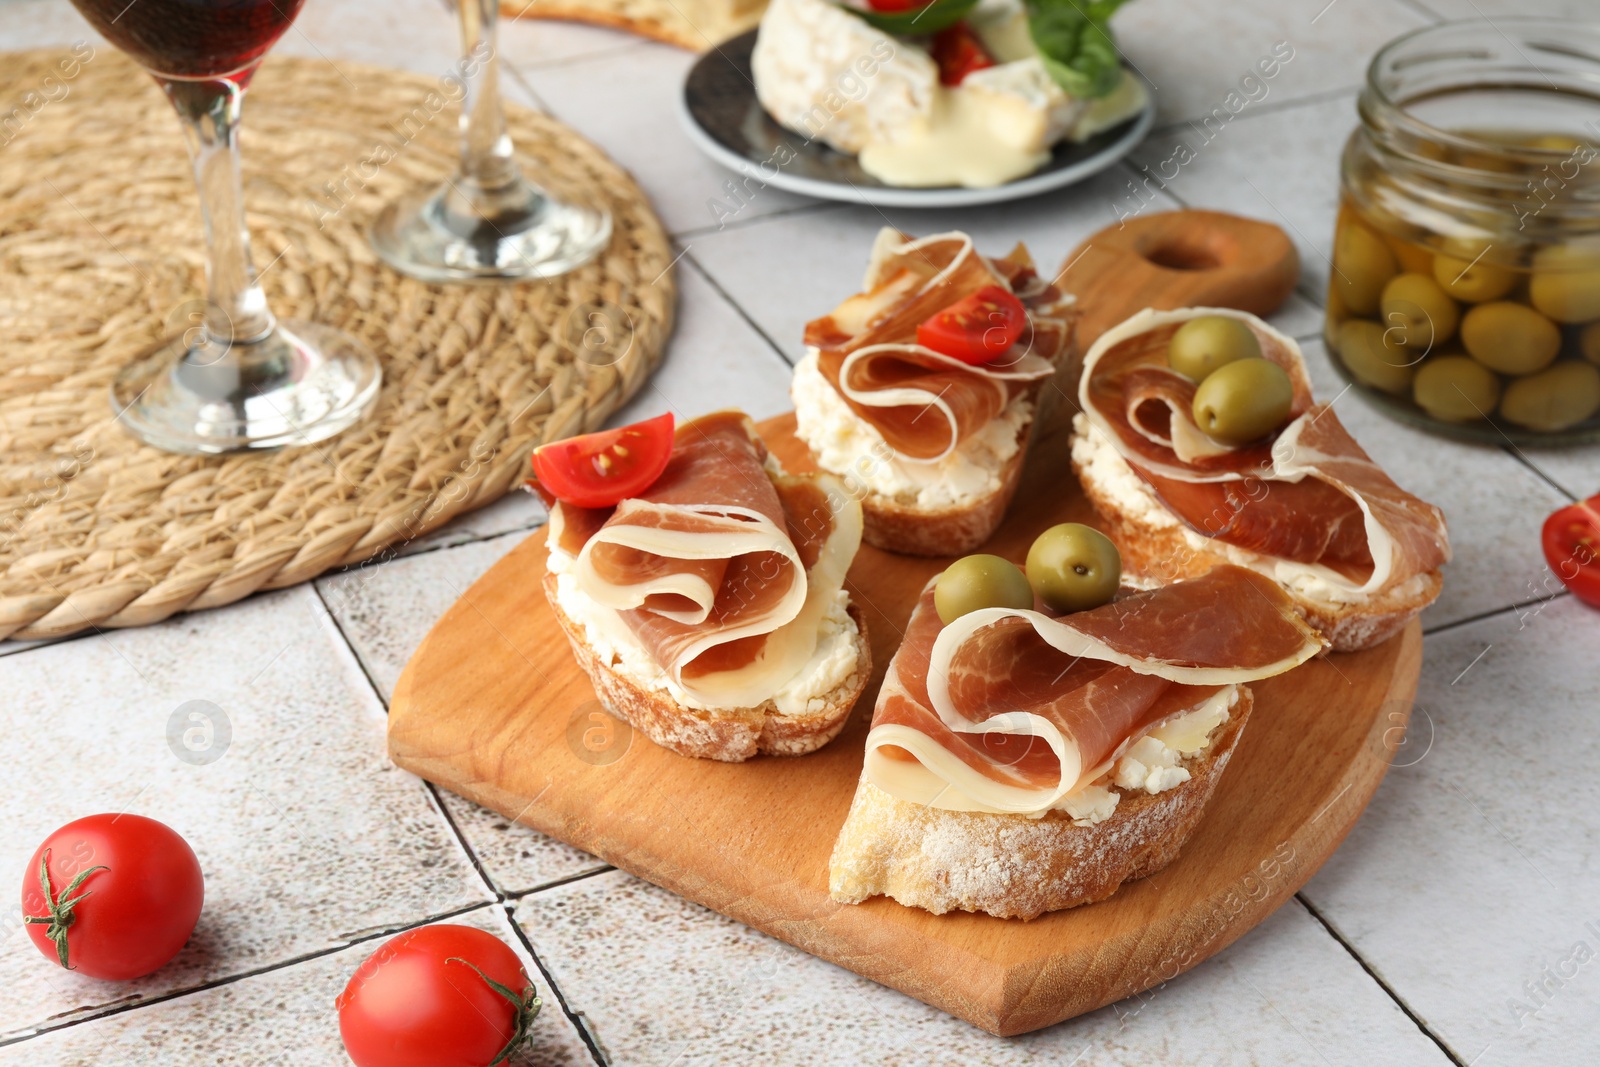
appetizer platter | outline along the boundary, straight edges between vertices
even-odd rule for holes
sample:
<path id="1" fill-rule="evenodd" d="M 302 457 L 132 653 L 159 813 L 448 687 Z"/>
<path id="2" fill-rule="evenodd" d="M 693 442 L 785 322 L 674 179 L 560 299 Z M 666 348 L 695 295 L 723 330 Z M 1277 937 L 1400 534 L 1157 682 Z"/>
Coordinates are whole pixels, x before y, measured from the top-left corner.
<path id="1" fill-rule="evenodd" d="M 681 98 L 681 119 L 692 140 L 713 159 L 751 181 L 821 198 L 899 206 L 959 206 L 1016 199 L 1069 185 L 1113 164 L 1141 140 L 1153 122 L 1154 106 L 1145 80 L 1123 64 L 1104 21 L 1116 6 L 1012 0 L 878 0 L 854 6 L 826 0 L 773 0 L 757 28 L 707 52 L 690 71 Z"/>
<path id="2" fill-rule="evenodd" d="M 1171 305 L 1239 287 L 1229 265 L 1179 272 L 1162 296 L 1158 269 L 1126 290 L 1159 310 L 1120 307 L 1121 325 L 1079 339 L 1087 314 L 1071 296 L 1089 277 L 1043 281 L 1025 248 L 985 255 L 961 232 L 914 237 L 886 229 L 873 245 L 862 290 L 811 322 L 793 388 L 796 412 L 756 424 L 737 411 L 651 421 L 544 446 L 532 465 L 552 521 L 493 567 L 443 616 L 408 664 L 391 701 L 389 745 L 397 764 L 662 886 L 1002 1035 L 1034 1030 L 1164 982 L 1223 948 L 1295 892 L 1338 845 L 1376 789 L 1406 723 L 1420 665 L 1419 611 L 1436 593 L 1449 542 L 1437 511 L 1392 483 L 1311 394 L 1295 344 L 1244 310 Z M 1180 213 L 1150 221 L 1150 248 L 1205 232 L 1204 219 Z M 1284 263 L 1243 266 L 1278 279 Z"/>

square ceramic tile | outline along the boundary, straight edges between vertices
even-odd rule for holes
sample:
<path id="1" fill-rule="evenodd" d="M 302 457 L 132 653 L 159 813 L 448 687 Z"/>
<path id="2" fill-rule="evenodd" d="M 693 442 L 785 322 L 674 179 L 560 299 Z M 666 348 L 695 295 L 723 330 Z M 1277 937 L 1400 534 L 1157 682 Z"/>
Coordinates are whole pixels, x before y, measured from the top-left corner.
<path id="1" fill-rule="evenodd" d="M 1464 1062 L 1483 1067 L 1578 1067 L 1594 1063 L 1600 1019 L 1600 870 L 1600 779 L 1588 769 L 1600 762 L 1600 742 L 1594 729 L 1600 638 L 1593 611 L 1565 596 L 1549 604 L 1493 617 L 1429 637 L 1410 736 L 1373 803 L 1337 854 L 1304 893 L 1407 1002 L 1434 1026 Z"/>
<path id="2" fill-rule="evenodd" d="M 1178 209 L 1178 202 L 1157 192 L 1152 200 L 1139 198 L 1133 190 L 1136 172 L 1118 167 L 1060 192 L 1008 204 L 970 209 L 959 214 L 891 208 L 844 206 L 778 218 L 690 238 L 692 255 L 751 317 L 791 361 L 801 357 L 804 323 L 825 313 L 859 289 L 873 238 L 882 226 L 893 226 L 918 236 L 959 228 L 971 233 L 982 250 L 1001 255 L 1019 241 L 1026 242 L 1042 273 L 1057 274 L 1084 240 L 1132 212 L 1140 214 Z M 1316 332 L 1321 314 L 1308 300 L 1292 297 L 1271 321 L 1295 336 Z"/>
<path id="3" fill-rule="evenodd" d="M 113 984 L 65 972 L 41 955 L 18 927 L 13 897 L 0 942 L 0 1034 L 245 972 L 336 946 L 372 931 L 414 922 L 490 898 L 427 791 L 386 760 L 382 709 L 311 589 L 303 587 L 144 628 L 73 640 L 0 659 L 9 729 L 0 775 L 10 786 L 0 797 L 0 870 L 19 877 L 35 847 L 56 827 L 95 812 L 134 812 L 164 821 L 192 844 L 206 877 L 206 905 L 192 940 L 174 961 L 144 980 Z"/>
<path id="4" fill-rule="evenodd" d="M 1430 629 L 1548 595 L 1550 578 L 1539 539 L 1544 516 L 1565 502 L 1563 496 L 1502 448 L 1458 442 L 1422 432 L 1388 418 L 1347 387 L 1332 368 L 1323 342 L 1314 340 L 1302 344 L 1319 399 L 1333 398 L 1338 417 L 1360 444 L 1403 488 L 1445 510 L 1455 558 L 1445 568 L 1442 595 L 1422 616 L 1423 626 Z"/>
<path id="5" fill-rule="evenodd" d="M 49 1032 L 0 1049 L 0 1065 L 156 1064 L 171 1067 L 347 1067 L 351 1063 L 342 1045 L 334 1001 L 359 965 L 380 947 L 385 938 L 375 938 L 330 954 L 146 1007 Z M 510 1061 L 510 1067 L 575 1067 L 593 1064 L 592 1056 L 512 929 L 503 910 L 491 905 L 445 921 L 484 930 L 501 938 L 517 952 L 544 1005 L 532 1028 L 532 1045 Z"/>
<path id="6" fill-rule="evenodd" d="M 66 0 L 8 0 L 0 5 L 0 50 L 18 50 L 48 47 L 64 47 L 80 41 L 87 41 L 97 50 L 110 48 Z"/>
<path id="7" fill-rule="evenodd" d="M 1592 20 L 1596 14 L 1592 0 L 1411 0 L 1415 5 L 1446 19 L 1479 19 L 1506 16 L 1527 16 Z"/>
<path id="8" fill-rule="evenodd" d="M 318 590 L 386 700 L 408 659 L 437 619 L 493 564 L 527 537 L 542 534 L 519 532 L 492 539 L 440 550 L 370 568 L 359 568 L 317 580 Z M 446 807 L 498 891 L 514 894 L 605 866 L 598 859 L 440 789 Z M 531 586 L 529 596 L 542 607 L 542 592 Z"/>
<path id="9" fill-rule="evenodd" d="M 1448 1062 L 1302 907 L 1292 902 L 1212 961 L 1140 996 L 1030 1035 L 1001 1039 L 618 871 L 525 897 L 513 915 L 609 1061 L 627 1065 L 864 1064 L 926 1067 L 981 1064 L 1184 1065 L 1248 1063 L 1441 1065 Z"/>
<path id="10" fill-rule="evenodd" d="M 649 44 L 626 53 L 523 71 L 528 83 L 555 116 L 585 134 L 633 174 L 671 233 L 746 220 L 812 203 L 774 188 L 751 183 L 748 194 L 737 186 L 735 176 L 700 153 L 680 126 L 679 103 L 683 81 L 696 56 L 682 49 L 663 44 Z"/>
<path id="11" fill-rule="evenodd" d="M 1272 222 L 1282 227 L 1295 242 L 1303 264 L 1300 291 L 1320 306 L 1327 282 L 1334 220 L 1339 194 L 1339 157 L 1348 136 L 1358 123 L 1353 93 L 1251 115 L 1247 110 L 1225 127 L 1206 132 L 1187 125 L 1156 132 L 1131 155 L 1134 164 L 1154 175 L 1153 182 L 1190 206 L 1228 211 Z"/>
<path id="12" fill-rule="evenodd" d="M 1520 456 L 1574 499 L 1585 499 L 1600 493 L 1600 444 L 1557 449 L 1521 446 Z"/>
<path id="13" fill-rule="evenodd" d="M 1139 0 L 1120 9 L 1111 24 L 1127 57 L 1157 88 L 1159 123 L 1207 121 L 1216 129 L 1237 121 L 1236 117 L 1339 89 L 1360 87 L 1372 54 L 1391 39 L 1428 22 L 1420 13 L 1392 0 L 1254 0 L 1224 5 L 1202 5 L 1183 0 Z"/>

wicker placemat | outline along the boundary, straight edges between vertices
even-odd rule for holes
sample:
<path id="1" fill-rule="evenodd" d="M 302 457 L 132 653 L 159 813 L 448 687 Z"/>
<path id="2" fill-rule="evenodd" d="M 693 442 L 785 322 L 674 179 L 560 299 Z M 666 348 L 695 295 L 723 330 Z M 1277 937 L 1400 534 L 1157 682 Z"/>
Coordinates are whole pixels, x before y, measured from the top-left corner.
<path id="1" fill-rule="evenodd" d="M 533 174 L 558 194 L 605 202 L 616 218 L 612 245 L 595 263 L 556 281 L 493 286 L 431 286 L 402 277 L 376 261 L 360 230 L 381 203 L 453 170 L 457 111 L 448 81 L 339 62 L 269 58 L 251 90 L 244 130 L 246 198 L 257 263 L 276 313 L 334 323 L 366 341 L 384 359 L 384 386 L 377 411 L 367 422 L 317 446 L 222 458 L 177 457 L 140 445 L 112 421 L 106 392 L 113 375 L 141 349 L 193 322 L 204 276 L 199 210 L 177 120 L 153 82 L 123 57 L 100 45 L 89 58 L 37 51 L 0 56 L 0 178 L 0 637 L 47 637 L 89 628 L 139 625 L 299 582 L 392 549 L 516 487 L 536 443 L 595 428 L 637 388 L 658 361 L 673 315 L 672 252 L 659 222 L 632 178 L 581 137 L 545 116 L 512 107 L 509 126 L 523 156 L 544 162 Z"/>

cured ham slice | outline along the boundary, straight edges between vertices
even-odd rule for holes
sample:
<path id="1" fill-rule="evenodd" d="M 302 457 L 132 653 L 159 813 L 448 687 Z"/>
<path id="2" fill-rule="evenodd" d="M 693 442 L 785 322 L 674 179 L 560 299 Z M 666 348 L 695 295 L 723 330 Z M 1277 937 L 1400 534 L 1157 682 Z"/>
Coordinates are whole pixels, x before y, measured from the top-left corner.
<path id="1" fill-rule="evenodd" d="M 552 544 L 576 558 L 572 573 L 580 591 L 622 625 L 678 686 L 708 707 L 758 706 L 793 676 L 815 651 L 819 623 L 837 594 L 861 540 L 861 508 L 829 475 L 791 476 L 774 471 L 749 419 L 738 412 L 719 412 L 679 426 L 667 470 L 641 497 L 624 500 L 613 509 L 581 509 L 559 504 L 552 510 Z"/>
<path id="2" fill-rule="evenodd" d="M 828 315 L 808 323 L 804 339 L 819 352 L 818 368 L 856 415 L 877 429 L 891 449 L 902 459 L 932 463 L 943 459 L 1000 413 L 1021 391 L 1055 373 L 1055 363 L 1069 343 L 1071 328 L 1063 312 L 1070 299 L 1038 277 L 1024 247 L 1019 245 L 1005 260 L 989 260 L 977 253 L 969 236 L 952 232 L 914 240 L 887 228 L 879 234 L 862 293 L 848 299 Z M 1017 294 L 1029 311 L 1030 326 L 1012 349 L 987 365 L 974 366 L 916 344 L 917 326 L 943 309 L 989 285 L 1000 285 Z"/>
<path id="3" fill-rule="evenodd" d="M 1093 433 L 1102 434 L 1165 507 L 1197 533 L 1263 556 L 1264 571 L 1275 558 L 1319 567 L 1325 579 L 1349 595 L 1374 595 L 1436 569 L 1451 558 L 1443 512 L 1400 489 L 1351 438 L 1329 406 L 1314 404 L 1302 354 L 1292 341 L 1249 316 L 1224 309 L 1191 309 L 1177 312 L 1143 312 L 1101 336 L 1086 357 L 1079 397 Z M 1261 344 L 1263 356 L 1284 367 L 1294 389 L 1289 423 L 1273 439 L 1232 448 L 1208 438 L 1193 421 L 1194 384 L 1167 366 L 1166 347 L 1179 326 L 1199 312 L 1235 316 L 1250 325 Z"/>
<path id="4" fill-rule="evenodd" d="M 950 809 L 1040 814 L 1105 774 L 1117 755 L 1155 726 L 1204 702 L 1222 688 L 1280 674 L 1319 653 L 1325 645 L 1277 585 L 1248 569 L 1224 565 L 1199 578 L 1123 597 L 1099 608 L 1054 618 L 1038 611 L 995 608 L 978 610 L 942 627 L 933 603 L 933 582 L 925 589 L 883 685 L 867 742 L 867 777 L 901 799 Z"/>

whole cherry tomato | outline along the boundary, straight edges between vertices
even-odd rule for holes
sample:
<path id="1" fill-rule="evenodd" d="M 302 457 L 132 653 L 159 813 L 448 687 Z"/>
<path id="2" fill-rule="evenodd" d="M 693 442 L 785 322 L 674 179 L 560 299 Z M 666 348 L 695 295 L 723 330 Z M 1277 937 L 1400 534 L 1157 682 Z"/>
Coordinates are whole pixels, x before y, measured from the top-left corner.
<path id="1" fill-rule="evenodd" d="M 630 425 L 564 439 L 537 448 L 532 455 L 532 469 L 538 488 L 551 497 L 573 506 L 589 508 L 610 507 L 647 489 L 664 472 L 674 447 L 673 417 L 670 413 Z"/>
<path id="2" fill-rule="evenodd" d="M 342 1040 L 356 1067 L 487 1067 L 505 1062 L 530 1036 L 531 1023 L 542 1005 L 516 954 L 497 937 L 476 928 L 453 924 L 437 924 L 410 930 L 391 939 L 359 966 L 336 1001 Z"/>
<path id="3" fill-rule="evenodd" d="M 64 967 L 99 979 L 126 980 L 149 974 L 171 960 L 190 938 L 203 905 L 204 883 L 200 865 L 192 849 L 180 835 L 159 821 L 133 814 L 101 814 L 78 819 L 51 833 L 33 854 L 22 882 L 22 907 L 28 933 L 41 952 Z"/>

